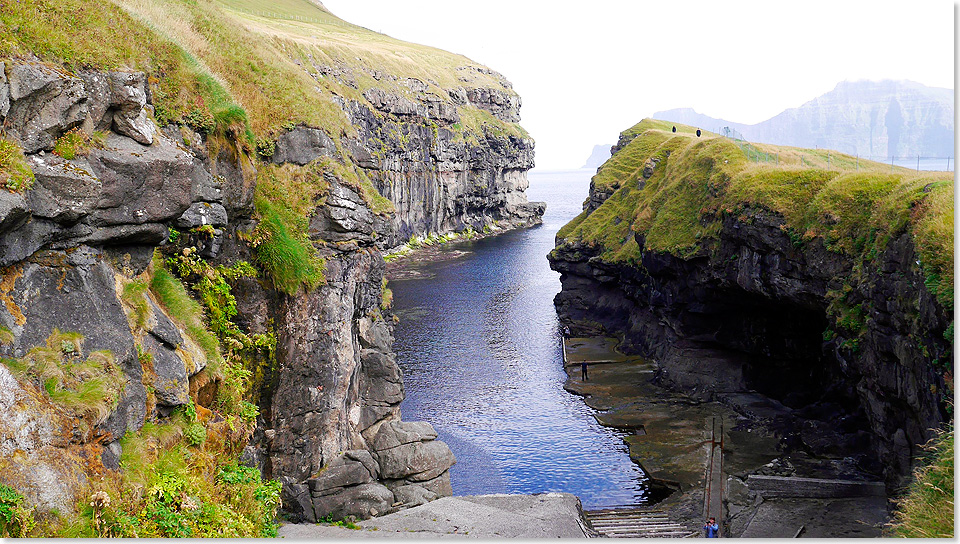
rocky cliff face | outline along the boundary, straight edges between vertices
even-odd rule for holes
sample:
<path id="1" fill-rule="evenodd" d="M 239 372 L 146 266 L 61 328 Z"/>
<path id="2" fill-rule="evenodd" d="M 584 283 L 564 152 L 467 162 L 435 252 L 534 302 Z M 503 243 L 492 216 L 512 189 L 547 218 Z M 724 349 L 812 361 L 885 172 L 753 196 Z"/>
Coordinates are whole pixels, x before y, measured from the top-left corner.
<path id="1" fill-rule="evenodd" d="M 180 126 L 156 127 L 146 75 L 138 72 L 102 71 L 70 73 L 32 59 L 12 59 L 0 65 L 0 120 L 8 137 L 22 148 L 35 183 L 23 192 L 0 191 L 0 355 L 19 365 L 46 348 L 59 363 L 109 355 L 99 372 L 115 377 L 116 391 L 105 408 L 80 425 L 0 364 L 0 391 L 3 470 L 34 505 L 70 511 L 92 464 L 116 470 L 122 453 L 120 438 L 188 406 L 210 407 L 217 401 L 218 379 L 203 371 L 214 364 L 210 348 L 199 345 L 188 325 L 161 303 L 153 290 L 131 288 L 151 281 L 157 251 L 167 257 L 198 255 L 212 266 L 255 261 L 256 249 L 250 239 L 259 218 L 253 202 L 259 164 L 238 145 Z M 254 381 L 260 416 L 243 460 L 284 483 L 283 505 L 292 518 L 313 521 L 324 516 L 374 516 L 451 494 L 448 469 L 456 460 L 428 424 L 400 421 L 403 381 L 392 352 L 392 317 L 383 305 L 384 250 L 415 236 L 491 226 L 515 227 L 538 222 L 544 206 L 525 201 L 526 171 L 533 166 L 533 141 L 490 127 L 477 133 L 460 129 L 461 108 L 468 105 L 508 123 L 518 120 L 519 98 L 497 89 L 455 88 L 442 100 L 409 79 L 416 100 L 370 88 L 360 100 L 339 99 L 357 134 L 328 134 L 324 127 L 296 126 L 276 136 L 272 164 L 301 166 L 328 159 L 358 165 L 397 209 L 394 214 L 371 208 L 370 198 L 356 182 L 328 173 L 307 220 L 310 243 L 325 265 L 323 284 L 288 294 L 263 277 L 239 276 L 230 281 L 236 301 L 236 322 L 242 333 L 276 339 L 272 356 L 258 355 Z M 50 152 L 68 133 L 101 131 L 104 137 L 76 155 Z M 224 353 L 242 349 L 224 341 Z"/>
<path id="2" fill-rule="evenodd" d="M 411 237 L 462 231 L 470 228 L 478 231 L 497 223 L 507 229 L 538 224 L 544 210 L 544 203 L 529 203 L 525 195 L 528 186 L 527 171 L 534 167 L 534 143 L 532 139 L 508 133 L 486 124 L 476 133 L 462 127 L 461 112 L 463 108 L 476 108 L 507 124 L 519 121 L 520 98 L 500 90 L 488 88 L 468 89 L 461 87 L 446 90 L 446 99 L 430 91 L 421 80 L 391 78 L 406 91 L 403 95 L 373 88 L 362 93 L 365 100 L 338 101 L 358 131 L 358 137 L 345 139 L 344 144 L 355 162 L 371 176 L 379 192 L 396 206 L 392 234 L 381 239 L 380 246 L 388 249 L 404 243 Z M 504 88 L 511 85 L 501 78 Z"/>
<path id="3" fill-rule="evenodd" d="M 897 486 L 908 476 L 920 447 L 947 418 L 944 399 L 953 354 L 951 341 L 944 338 L 953 318 L 926 288 L 911 235 L 902 233 L 892 239 L 870 265 L 854 272 L 852 259 L 825 247 L 822 237 L 802 241 L 790 235 L 783 216 L 760 207 L 749 207 L 723 216 L 715 239 L 704 241 L 694 254 L 683 257 L 650 248 L 642 231 L 633 235 L 639 248 L 638 260 L 618 260 L 605 256 L 603 246 L 572 236 L 561 240 L 549 257 L 552 267 L 561 273 L 562 290 L 555 300 L 562 321 L 575 336 L 600 333 L 621 335 L 626 348 L 658 360 L 660 381 L 699 398 L 728 399 L 747 392 L 758 392 L 793 411 L 796 417 L 784 443 L 824 457 L 856 457 L 867 470 L 882 471 L 891 485 Z M 604 204 L 611 191 L 592 189 L 584 208 L 591 213 Z"/>

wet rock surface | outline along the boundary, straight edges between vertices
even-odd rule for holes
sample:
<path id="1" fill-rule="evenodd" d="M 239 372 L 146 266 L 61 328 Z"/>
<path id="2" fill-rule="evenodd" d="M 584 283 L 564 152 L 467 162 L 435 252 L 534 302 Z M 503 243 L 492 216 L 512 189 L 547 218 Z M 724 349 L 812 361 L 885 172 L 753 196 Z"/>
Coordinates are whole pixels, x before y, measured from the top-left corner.
<path id="1" fill-rule="evenodd" d="M 721 521 L 723 535 L 737 537 L 790 538 L 804 524 L 807 536 L 833 537 L 850 536 L 880 537 L 881 528 L 889 519 L 886 497 L 858 496 L 843 499 L 815 498 L 816 494 L 800 498 L 769 497 L 750 487 L 750 476 L 758 475 L 865 482 L 883 489 L 876 475 L 863 471 L 851 457 L 820 457 L 790 448 L 786 439 L 790 431 L 791 409 L 758 395 L 743 395 L 733 403 L 697 399 L 656 384 L 657 364 L 641 357 L 624 355 L 615 349 L 619 341 L 609 338 L 567 338 L 566 343 L 568 378 L 565 389 L 584 398 L 601 424 L 629 433 L 625 437 L 631 456 L 653 480 L 658 507 L 693 531 L 699 531 L 707 514 L 705 503 L 711 439 L 723 442 L 722 473 L 714 477 L 723 488 L 722 498 L 709 513 Z M 780 514 L 799 523 L 769 524 L 762 520 Z M 580 362 L 588 361 L 588 381 L 582 381 Z M 711 493 L 719 500 L 722 495 L 714 488 Z M 786 514 L 789 508 L 796 508 L 796 513 Z"/>

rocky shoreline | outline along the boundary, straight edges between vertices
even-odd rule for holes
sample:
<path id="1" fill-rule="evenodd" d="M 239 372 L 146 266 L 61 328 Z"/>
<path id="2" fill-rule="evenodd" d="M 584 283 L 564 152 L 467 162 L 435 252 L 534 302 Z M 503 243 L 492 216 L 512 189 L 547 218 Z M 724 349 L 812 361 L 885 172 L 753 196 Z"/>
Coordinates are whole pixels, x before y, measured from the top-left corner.
<path id="1" fill-rule="evenodd" d="M 705 496 L 712 427 L 723 430 L 722 486 L 722 505 L 714 505 L 708 514 L 719 518 L 724 534 L 733 537 L 750 536 L 788 539 L 803 525 L 806 537 L 879 537 L 890 516 L 885 496 L 850 497 L 768 496 L 761 489 L 751 489 L 751 476 L 769 476 L 859 482 L 876 481 L 877 475 L 863 472 L 851 458 L 819 458 L 786 446 L 784 424 L 790 410 L 759 395 L 731 395 L 703 401 L 656 383 L 657 363 L 617 351 L 617 339 L 592 337 L 565 339 L 567 381 L 564 389 L 583 397 L 600 424 L 623 431 L 631 456 L 650 478 L 651 502 L 694 532 L 698 531 L 708 513 Z M 580 362 L 588 362 L 588 381 L 580 380 Z M 780 517 L 782 524 L 764 524 L 763 519 Z"/>

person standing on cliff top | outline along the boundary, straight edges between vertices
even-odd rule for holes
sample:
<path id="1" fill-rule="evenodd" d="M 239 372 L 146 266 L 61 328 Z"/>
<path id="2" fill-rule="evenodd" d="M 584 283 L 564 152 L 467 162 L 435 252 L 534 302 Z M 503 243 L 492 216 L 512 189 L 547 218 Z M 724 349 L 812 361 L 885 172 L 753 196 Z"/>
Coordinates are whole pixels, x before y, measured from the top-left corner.
<path id="1" fill-rule="evenodd" d="M 588 381 L 587 363 L 585 362 L 581 362 L 581 375 L 582 381 Z"/>
<path id="2" fill-rule="evenodd" d="M 719 526 L 716 522 L 715 518 L 711 517 L 708 521 L 703 528 L 705 532 L 705 538 L 719 538 Z"/>

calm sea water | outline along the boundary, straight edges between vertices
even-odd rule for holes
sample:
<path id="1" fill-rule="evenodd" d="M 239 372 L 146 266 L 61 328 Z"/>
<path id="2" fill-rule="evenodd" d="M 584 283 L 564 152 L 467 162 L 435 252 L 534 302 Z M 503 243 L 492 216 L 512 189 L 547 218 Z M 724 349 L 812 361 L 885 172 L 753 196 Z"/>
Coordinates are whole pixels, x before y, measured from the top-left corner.
<path id="1" fill-rule="evenodd" d="M 581 399 L 564 391 L 560 331 L 552 299 L 560 289 L 559 275 L 550 269 L 545 256 L 553 247 L 556 230 L 580 213 L 592 171 L 530 173 L 529 199 L 548 202 L 543 225 L 473 242 L 454 243 L 444 247 L 444 252 L 467 252 L 459 257 L 410 265 L 424 274 L 423 278 L 391 281 L 395 310 L 401 319 L 395 330 L 395 350 L 404 375 L 406 398 L 401 407 L 404 420 L 431 422 L 459 460 L 450 472 L 454 495 L 567 491 L 578 495 L 586 508 L 644 502 L 647 491 L 645 474 L 630 460 L 620 432 L 599 426 Z"/>

